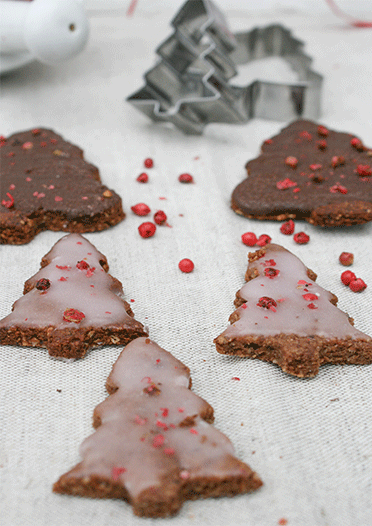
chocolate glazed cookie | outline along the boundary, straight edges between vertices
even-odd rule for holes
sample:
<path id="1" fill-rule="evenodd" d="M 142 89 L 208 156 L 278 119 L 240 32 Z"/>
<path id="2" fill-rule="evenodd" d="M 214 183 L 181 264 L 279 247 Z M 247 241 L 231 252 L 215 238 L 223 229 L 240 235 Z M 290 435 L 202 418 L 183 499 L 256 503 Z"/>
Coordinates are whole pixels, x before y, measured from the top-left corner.
<path id="1" fill-rule="evenodd" d="M 364 146 L 361 140 L 350 134 L 333 131 L 310 121 L 300 120 L 292 123 L 279 134 L 263 143 L 260 156 L 246 163 L 248 177 L 233 190 L 231 206 L 235 212 L 249 218 L 273 220 L 302 219 L 319 226 L 339 226 L 365 223 L 372 220 L 372 150 Z"/>
<path id="2" fill-rule="evenodd" d="M 112 190 L 101 184 L 98 169 L 84 160 L 82 149 L 65 141 L 53 131 L 44 129 L 35 129 L 12 135 L 8 138 L 0 137 L 1 170 L 0 201 L 0 244 L 24 244 L 33 239 L 40 231 L 48 230 L 83 233 L 103 230 L 120 222 L 125 216 L 122 207 L 121 198 Z"/>

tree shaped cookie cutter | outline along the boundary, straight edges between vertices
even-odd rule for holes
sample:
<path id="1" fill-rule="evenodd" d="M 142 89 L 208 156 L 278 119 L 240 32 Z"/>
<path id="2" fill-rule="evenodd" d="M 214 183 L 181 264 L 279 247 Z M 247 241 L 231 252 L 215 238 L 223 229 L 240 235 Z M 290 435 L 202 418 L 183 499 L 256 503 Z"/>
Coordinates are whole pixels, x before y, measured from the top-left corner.
<path id="1" fill-rule="evenodd" d="M 302 118 L 316 119 L 320 112 L 320 97 L 323 77 L 311 69 L 312 59 L 303 52 L 303 42 L 293 37 L 290 31 L 281 25 L 273 25 L 235 34 L 230 33 L 224 14 L 209 0 L 188 0 L 172 21 L 174 33 L 155 50 L 160 58 L 156 65 L 145 74 L 145 85 L 126 100 L 156 122 L 170 122 L 187 134 L 201 134 L 208 123 L 246 123 L 252 118 L 287 120 Z M 299 80 L 294 83 L 284 83 L 256 80 L 247 86 L 240 87 L 231 84 L 230 80 L 237 74 L 239 65 L 267 57 L 282 57 L 297 74 Z"/>

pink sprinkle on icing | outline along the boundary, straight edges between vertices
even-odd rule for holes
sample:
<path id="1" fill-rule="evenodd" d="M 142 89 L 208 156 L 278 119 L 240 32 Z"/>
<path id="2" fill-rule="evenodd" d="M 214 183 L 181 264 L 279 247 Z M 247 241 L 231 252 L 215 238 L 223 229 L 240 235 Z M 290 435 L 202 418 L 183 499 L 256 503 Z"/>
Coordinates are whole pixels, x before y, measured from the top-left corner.
<path id="1" fill-rule="evenodd" d="M 191 434 L 198 435 L 198 431 L 194 428 L 191 428 L 190 431 Z"/>
<path id="2" fill-rule="evenodd" d="M 186 410 L 182 407 L 179 407 L 178 410 L 178 412 L 182 413 Z"/>
<path id="3" fill-rule="evenodd" d="M 165 448 L 164 447 L 163 452 L 168 455 L 173 455 L 175 453 L 175 449 L 174 448 L 170 448 L 171 447 L 167 448 Z"/>
<path id="4" fill-rule="evenodd" d="M 240 381 L 240 378 L 238 377 L 232 377 L 232 380 Z"/>
<path id="5" fill-rule="evenodd" d="M 276 264 L 275 260 L 271 259 L 269 260 L 265 260 L 264 263 L 262 263 L 265 267 L 269 267 L 276 266 Z"/>
<path id="6" fill-rule="evenodd" d="M 165 423 L 158 419 L 156 422 L 157 427 L 160 427 L 166 430 L 168 429 L 168 427 Z"/>
<path id="7" fill-rule="evenodd" d="M 116 481 L 119 479 L 120 475 L 126 472 L 127 471 L 126 468 L 120 467 L 115 467 L 117 466 L 113 467 L 111 472 L 111 476 L 114 481 Z"/>
<path id="8" fill-rule="evenodd" d="M 167 417 L 169 414 L 169 409 L 167 408 L 160 408 L 162 412 L 162 416 L 165 417 Z"/>
<path id="9" fill-rule="evenodd" d="M 159 434 L 157 435 L 155 435 L 152 442 L 152 446 L 156 448 L 160 447 L 164 444 L 164 440 L 165 440 L 163 435 Z"/>
<path id="10" fill-rule="evenodd" d="M 319 307 L 317 306 L 313 303 L 309 303 L 308 305 L 307 303 L 307 307 L 310 309 L 316 309 Z"/>
<path id="11" fill-rule="evenodd" d="M 136 415 L 135 416 L 135 423 L 139 425 L 145 425 L 147 421 L 147 419 L 145 418 L 141 418 L 140 416 Z"/>
<path id="12" fill-rule="evenodd" d="M 306 293 L 305 295 L 304 293 L 302 297 L 307 301 L 311 301 L 318 300 L 318 296 L 314 294 L 310 293 Z"/>
<path id="13" fill-rule="evenodd" d="M 55 196 L 55 202 L 59 202 L 63 201 L 63 198 L 60 196 Z"/>
<path id="14" fill-rule="evenodd" d="M 186 480 L 190 478 L 190 473 L 186 470 L 182 470 L 179 474 L 180 478 L 184 480 Z"/>

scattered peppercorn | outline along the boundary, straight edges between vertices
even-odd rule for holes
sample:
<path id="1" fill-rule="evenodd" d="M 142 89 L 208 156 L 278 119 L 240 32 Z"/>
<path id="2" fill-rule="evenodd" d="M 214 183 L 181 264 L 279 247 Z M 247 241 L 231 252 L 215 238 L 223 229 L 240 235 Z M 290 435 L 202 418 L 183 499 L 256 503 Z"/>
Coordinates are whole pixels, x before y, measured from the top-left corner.
<path id="1" fill-rule="evenodd" d="M 148 174 L 144 172 L 138 176 L 136 180 L 141 183 L 147 183 L 149 179 Z"/>
<path id="2" fill-rule="evenodd" d="M 139 233 L 141 237 L 146 238 L 152 237 L 155 233 L 156 229 L 156 225 L 154 223 L 150 222 L 146 222 L 141 224 L 138 228 Z"/>
<path id="3" fill-rule="evenodd" d="M 184 174 L 180 174 L 178 178 L 179 182 L 184 183 L 193 183 L 194 181 L 192 175 L 188 173 L 182 173 Z"/>
<path id="4" fill-rule="evenodd" d="M 156 224 L 161 225 L 165 223 L 167 219 L 167 217 L 163 210 L 158 210 L 154 215 L 154 220 Z"/>
<path id="5" fill-rule="evenodd" d="M 139 216 L 144 216 L 148 215 L 151 211 L 151 209 L 144 203 L 139 203 L 131 207 L 132 212 Z"/>
<path id="6" fill-rule="evenodd" d="M 352 253 L 346 252 L 342 252 L 339 257 L 339 262 L 344 266 L 349 266 L 353 264 L 354 260 L 354 256 Z"/>
<path id="7" fill-rule="evenodd" d="M 144 166 L 147 168 L 152 168 L 154 165 L 153 159 L 151 158 L 146 158 L 144 161 Z"/>
<path id="8" fill-rule="evenodd" d="M 248 246 L 252 246 L 256 245 L 257 241 L 257 239 L 256 235 L 252 232 L 245 232 L 241 237 L 243 244 L 247 245 Z"/>
<path id="9" fill-rule="evenodd" d="M 281 225 L 280 229 L 281 233 L 286 234 L 284 235 L 289 235 L 293 234 L 295 229 L 295 225 L 293 220 L 288 220 Z"/>
<path id="10" fill-rule="evenodd" d="M 341 280 L 344 285 L 348 286 L 351 282 L 351 281 L 356 280 L 356 276 L 352 271 L 348 270 L 345 270 L 341 275 Z"/>
<path id="11" fill-rule="evenodd" d="M 300 232 L 296 234 L 295 233 L 293 238 L 296 243 L 299 244 L 306 244 L 309 242 L 310 238 L 305 232 Z"/>
<path id="12" fill-rule="evenodd" d="M 262 247 L 268 244 L 272 241 L 272 238 L 269 236 L 265 234 L 261 234 L 263 235 L 260 235 L 256 243 L 258 246 Z"/>
<path id="13" fill-rule="evenodd" d="M 180 270 L 185 273 L 189 273 L 193 271 L 194 267 L 194 262 L 193 264 L 192 260 L 186 258 L 181 260 L 178 265 Z"/>
<path id="14" fill-rule="evenodd" d="M 360 292 L 366 289 L 367 285 L 365 283 L 361 278 L 357 278 L 357 279 L 352 280 L 349 285 L 349 288 L 354 292 Z"/>

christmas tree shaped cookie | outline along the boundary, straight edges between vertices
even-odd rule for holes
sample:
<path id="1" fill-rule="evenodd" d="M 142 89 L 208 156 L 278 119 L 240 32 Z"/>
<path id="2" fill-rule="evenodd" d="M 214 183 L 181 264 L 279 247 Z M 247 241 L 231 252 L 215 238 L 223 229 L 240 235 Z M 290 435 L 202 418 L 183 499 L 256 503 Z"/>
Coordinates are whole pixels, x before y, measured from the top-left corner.
<path id="1" fill-rule="evenodd" d="M 47 255 L 42 259 L 41 270 L 25 282 L 24 295 L 14 303 L 12 313 L 0 321 L 0 344 L 43 347 L 47 348 L 50 355 L 62 358 L 82 358 L 90 348 L 105 345 L 123 345 L 137 337 L 147 335 L 142 324 L 136 321 L 128 303 L 122 299 L 123 292 L 121 283 L 109 274 L 107 260 L 92 244 L 79 234 L 69 234 L 58 241 Z"/>
<path id="2" fill-rule="evenodd" d="M 276 363 L 287 373 L 300 377 L 310 377 L 318 374 L 319 366 L 326 363 L 343 364 L 372 364 L 372 338 L 355 328 L 347 314 L 336 307 L 337 297 L 315 283 L 316 274 L 305 267 L 297 257 L 279 245 L 271 244 L 249 255 L 249 262 L 246 274 L 246 283 L 237 293 L 235 303 L 237 309 L 230 317 L 230 326 L 214 340 L 219 353 L 259 359 Z"/>
<path id="3" fill-rule="evenodd" d="M 234 189 L 231 202 L 234 211 L 249 218 L 274 220 L 295 219 L 303 219 L 315 225 L 324 226 L 339 226 L 365 223 L 372 220 L 372 150 L 363 145 L 362 141 L 351 134 L 330 130 L 311 121 L 297 120 L 281 131 L 279 135 L 265 141 L 262 146 L 260 155 L 246 164 L 248 177 Z"/>
<path id="4" fill-rule="evenodd" d="M 169 353 L 147 338 L 138 338 L 126 347 L 114 365 L 106 385 L 110 396 L 95 408 L 93 422 L 96 431 L 82 443 L 80 451 L 83 460 L 70 471 L 62 476 L 54 485 L 54 492 L 91 497 L 121 498 L 130 502 L 136 515 L 150 517 L 162 517 L 176 513 L 185 500 L 209 497 L 230 496 L 254 490 L 263 484 L 257 474 L 234 456 L 234 449 L 228 438 L 211 425 L 213 421 L 213 408 L 190 390 L 191 381 L 188 368 Z"/>
<path id="5" fill-rule="evenodd" d="M 84 160 L 82 149 L 66 141 L 59 135 L 48 129 L 35 129 L 14 134 L 8 138 L 0 137 L 0 244 L 20 244 L 27 243 L 41 231 L 46 230 L 83 233 L 103 230 L 118 223 L 125 217 L 120 197 L 101 183 L 98 169 Z"/>

